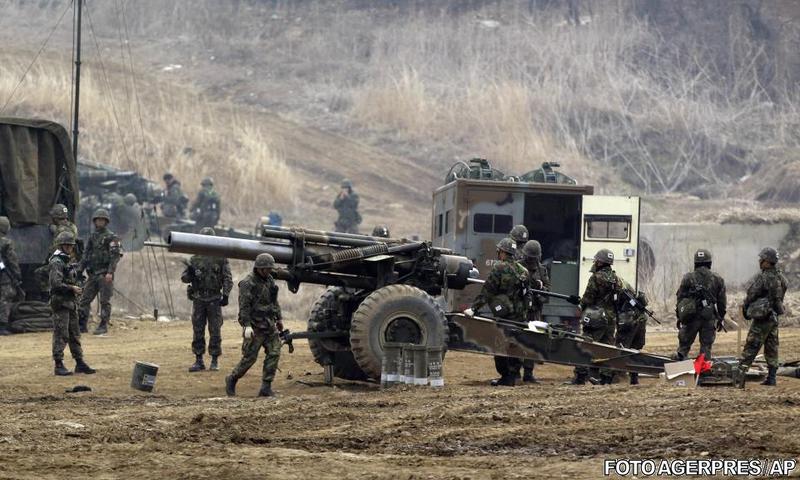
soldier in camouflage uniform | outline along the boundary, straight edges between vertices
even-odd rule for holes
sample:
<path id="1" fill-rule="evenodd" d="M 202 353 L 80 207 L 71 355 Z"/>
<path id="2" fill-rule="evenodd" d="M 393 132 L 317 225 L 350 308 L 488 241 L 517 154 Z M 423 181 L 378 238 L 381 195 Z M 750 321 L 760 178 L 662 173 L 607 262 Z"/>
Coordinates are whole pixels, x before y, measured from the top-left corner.
<path id="1" fill-rule="evenodd" d="M 282 315 L 278 300 L 278 288 L 271 274 L 276 264 L 271 254 L 263 253 L 256 258 L 253 271 L 239 283 L 239 322 L 243 328 L 242 359 L 225 379 L 227 395 L 234 396 L 237 382 L 257 360 L 259 350 L 263 347 L 266 355 L 263 364 L 262 383 L 258 396 L 274 396 L 271 386 L 278 366 L 281 346 L 281 335 L 283 331 Z"/>
<path id="2" fill-rule="evenodd" d="M 551 282 L 546 268 L 541 262 L 541 258 L 542 252 L 540 243 L 535 240 L 529 240 L 524 245 L 522 249 L 523 258 L 522 262 L 528 271 L 531 289 L 536 290 L 551 291 Z M 532 302 L 528 317 L 528 321 L 542 321 L 542 312 L 544 304 L 549 299 L 540 295 L 532 295 Z M 522 362 L 523 370 L 522 381 L 525 383 L 539 383 L 534 375 L 535 361 L 525 358 Z"/>
<path id="3" fill-rule="evenodd" d="M 17 298 L 17 290 L 21 280 L 21 272 L 18 259 L 14 246 L 14 242 L 6 237 L 11 228 L 9 219 L 4 216 L 0 216 L 0 336 L 9 335 L 9 317 L 12 304 Z"/>
<path id="4" fill-rule="evenodd" d="M 176 179 L 172 173 L 167 172 L 162 176 L 166 187 L 160 200 L 162 204 L 161 207 L 162 213 L 165 217 L 176 218 L 183 218 L 185 215 L 185 210 L 188 199 L 182 190 L 180 182 Z"/>
<path id="5" fill-rule="evenodd" d="M 748 334 L 739 362 L 739 387 L 744 388 L 745 375 L 762 345 L 764 346 L 764 353 L 768 366 L 768 375 L 762 385 L 772 386 L 776 385 L 776 375 L 778 367 L 778 349 L 779 345 L 778 326 L 778 317 L 784 313 L 783 301 L 787 287 L 787 279 L 777 267 L 778 259 L 778 253 L 774 248 L 766 247 L 759 254 L 759 263 L 761 271 L 751 282 L 747 290 L 747 294 L 742 308 L 744 317 L 752 321 Z"/>
<path id="6" fill-rule="evenodd" d="M 636 295 L 636 300 L 642 308 L 636 308 L 624 299 L 619 301 L 617 329 L 616 336 L 616 344 L 621 347 L 639 350 L 644 347 L 646 339 L 646 329 L 647 319 L 646 314 L 643 309 L 648 305 L 646 295 L 642 292 L 634 292 L 633 288 L 626 282 L 623 281 L 624 289 Z M 638 372 L 629 372 L 630 385 L 639 385 Z"/>
<path id="7" fill-rule="evenodd" d="M 725 315 L 727 302 L 725 282 L 721 276 L 711 270 L 712 260 L 711 252 L 705 249 L 698 249 L 694 255 L 694 271 L 685 274 L 677 291 L 676 316 L 677 320 L 679 345 L 674 357 L 677 361 L 686 359 L 693 343 L 699 332 L 700 340 L 700 353 L 704 354 L 707 359 L 711 358 L 713 345 L 717 331 L 721 330 Z"/>
<path id="8" fill-rule="evenodd" d="M 231 272 L 228 260 L 224 258 L 193 255 L 189 261 L 181 277 L 182 282 L 190 284 L 187 290 L 188 298 L 193 302 L 192 319 L 193 333 L 192 350 L 196 357 L 195 363 L 189 368 L 189 372 L 196 372 L 205 370 L 203 358 L 206 349 L 205 338 L 205 331 L 207 323 L 210 339 L 208 346 L 208 351 L 211 356 L 210 370 L 214 371 L 218 370 L 218 358 L 222 352 L 221 347 L 222 307 L 228 305 L 228 298 L 233 285 Z M 216 235 L 212 227 L 205 227 L 199 232 L 204 235 Z"/>
<path id="9" fill-rule="evenodd" d="M 81 346 L 77 310 L 77 299 L 83 291 L 78 285 L 78 274 L 74 256 L 76 243 L 74 235 L 70 232 L 60 232 L 55 241 L 58 247 L 49 260 L 49 274 L 50 306 L 53 313 L 53 330 L 52 353 L 55 364 L 54 374 L 58 376 L 65 376 L 73 374 L 63 365 L 64 348 L 68 345 L 72 356 L 76 363 L 75 373 L 95 374 L 95 370 L 85 363 Z"/>
<path id="10" fill-rule="evenodd" d="M 388 238 L 390 237 L 390 233 L 389 228 L 385 225 L 379 225 L 374 227 L 373 231 L 371 236 L 381 238 Z"/>
<path id="11" fill-rule="evenodd" d="M 353 190 L 352 183 L 349 179 L 344 179 L 341 184 L 341 190 L 334 201 L 333 205 L 338 213 L 338 218 L 335 223 L 335 232 L 358 234 L 358 226 L 362 220 L 361 216 L 358 211 L 359 201 L 359 196 Z"/>
<path id="12" fill-rule="evenodd" d="M 64 204 L 56 204 L 50 209 L 51 223 L 48 228 L 52 237 L 52 241 L 47 254 L 46 258 L 43 259 L 43 264 L 34 271 L 35 277 L 41 291 L 46 293 L 49 289 L 49 261 L 52 255 L 58 248 L 56 239 L 61 232 L 68 232 L 72 234 L 74 238 L 78 239 L 78 229 L 76 225 L 69 220 L 69 210 Z M 80 259 L 80 253 L 76 248 L 76 258 Z"/>
<path id="13" fill-rule="evenodd" d="M 117 265 L 122 255 L 120 240 L 108 227 L 109 215 L 105 209 L 99 209 L 92 215 L 92 221 L 96 229 L 89 238 L 80 265 L 82 271 L 86 271 L 88 276 L 80 302 L 79 315 L 80 328 L 82 332 L 87 331 L 90 306 L 95 297 L 99 297 L 100 307 L 100 322 L 93 334 L 97 335 L 106 334 L 111 314 L 111 299 L 113 295 L 113 281 Z"/>
<path id="14" fill-rule="evenodd" d="M 613 345 L 615 340 L 616 310 L 616 294 L 623 287 L 623 283 L 612 268 L 614 260 L 613 252 L 607 249 L 600 249 L 594 257 L 594 264 L 591 270 L 592 274 L 579 304 L 582 311 L 582 333 L 595 341 Z M 577 385 L 584 385 L 589 375 L 589 369 L 585 367 L 575 367 L 575 378 L 569 383 Z M 607 369 L 599 369 L 599 384 L 609 384 L 613 379 L 613 373 Z"/>
<path id="15" fill-rule="evenodd" d="M 220 218 L 221 204 L 220 195 L 215 191 L 213 179 L 206 177 L 201 181 L 201 189 L 191 206 L 192 218 L 196 223 L 196 227 L 199 229 L 216 226 Z"/>
<path id="16" fill-rule="evenodd" d="M 485 306 L 489 307 L 491 316 L 521 322 L 527 321 L 531 305 L 530 282 L 527 270 L 519 263 L 514 258 L 516 246 L 511 238 L 505 238 L 497 244 L 497 261 L 493 266 L 479 294 L 475 299 L 471 307 L 463 312 L 469 317 Z M 492 385 L 515 386 L 518 380 L 521 360 L 514 358 L 495 356 L 495 365 L 500 378 L 492 382 Z"/>

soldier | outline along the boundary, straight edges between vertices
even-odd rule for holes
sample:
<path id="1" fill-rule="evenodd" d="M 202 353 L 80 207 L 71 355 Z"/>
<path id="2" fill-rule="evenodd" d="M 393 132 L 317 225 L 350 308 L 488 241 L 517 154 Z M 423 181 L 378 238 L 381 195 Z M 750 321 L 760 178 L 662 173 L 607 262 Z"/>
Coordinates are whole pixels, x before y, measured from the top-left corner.
<path id="1" fill-rule="evenodd" d="M 92 221 L 96 229 L 89 238 L 80 266 L 82 271 L 86 271 L 88 275 L 80 302 L 79 315 L 80 332 L 87 332 L 90 306 L 95 297 L 99 295 L 100 307 L 100 323 L 92 334 L 97 335 L 106 334 L 111 314 L 111 299 L 113 295 L 113 283 L 116 267 L 122 255 L 120 241 L 118 237 L 108 228 L 109 218 L 108 210 L 99 209 L 92 215 Z"/>
<path id="2" fill-rule="evenodd" d="M 523 248 L 529 238 L 529 232 L 526 226 L 521 224 L 513 227 L 510 233 L 510 237 L 516 244 L 517 248 L 515 253 L 515 257 L 517 261 L 523 262 L 525 259 L 525 255 L 523 251 Z"/>
<path id="3" fill-rule="evenodd" d="M 56 204 L 50 209 L 51 223 L 49 230 L 52 236 L 53 240 L 49 254 L 51 255 L 58 247 L 55 240 L 61 232 L 70 232 L 76 240 L 78 236 L 78 229 L 76 225 L 69 220 L 69 210 L 64 204 Z"/>
<path id="4" fill-rule="evenodd" d="M 694 255 L 694 270 L 684 275 L 677 293 L 676 313 L 679 344 L 674 359 L 683 361 L 687 356 L 696 337 L 700 335 L 700 353 L 704 354 L 707 359 L 711 359 L 712 349 L 717 331 L 721 330 L 724 317 L 726 313 L 726 290 L 724 280 L 716 273 L 710 270 L 712 263 L 711 253 L 705 249 L 698 249 Z"/>
<path id="5" fill-rule="evenodd" d="M 541 258 L 542 252 L 540 243 L 535 240 L 530 240 L 526 242 L 521 250 L 523 257 L 523 264 L 528 271 L 531 289 L 538 290 L 550 291 L 551 285 L 549 275 L 546 268 L 541 262 Z M 532 295 L 532 304 L 529 312 L 528 321 L 542 321 L 542 310 L 547 298 L 540 295 Z M 535 361 L 525 358 L 522 362 L 523 370 L 522 381 L 525 383 L 539 383 L 533 373 L 535 365 Z"/>
<path id="6" fill-rule="evenodd" d="M 21 272 L 16 251 L 15 253 L 14 242 L 6 237 L 11 227 L 9 219 L 4 216 L 0 216 L 0 336 L 9 335 L 9 317 L 12 304 L 17 298 L 17 290 L 21 280 Z"/>
<path id="7" fill-rule="evenodd" d="M 206 176 L 201 183 L 201 189 L 191 207 L 192 215 L 192 219 L 196 222 L 196 226 L 201 229 L 204 227 L 212 227 L 216 226 L 220 218 L 221 202 L 220 196 L 214 189 L 214 183 L 212 178 Z"/>
<path id="8" fill-rule="evenodd" d="M 379 226 L 375 226 L 372 232 L 372 236 L 374 237 L 385 238 L 389 238 L 390 234 L 388 226 L 384 225 L 377 225 Z"/>
<path id="9" fill-rule="evenodd" d="M 228 305 L 229 295 L 233 285 L 231 272 L 228 260 L 224 258 L 193 255 L 189 261 L 181 277 L 182 282 L 190 284 L 187 290 L 188 298 L 193 302 L 192 319 L 193 333 L 192 350 L 196 357 L 195 363 L 189 368 L 189 372 L 196 372 L 205 370 L 203 358 L 206 349 L 205 338 L 205 331 L 207 323 L 210 339 L 208 346 L 208 351 L 211 356 L 210 370 L 218 371 L 218 357 L 222 354 L 221 347 L 222 307 Z M 201 230 L 200 234 L 213 236 L 216 232 L 210 227 L 206 227 Z"/>
<path id="10" fill-rule="evenodd" d="M 617 329 L 616 336 L 616 344 L 622 347 L 639 350 L 645 346 L 647 317 L 645 313 L 642 309 L 647 306 L 647 300 L 644 292 L 635 292 L 636 300 L 639 304 L 641 308 L 634 307 L 630 302 L 623 299 L 619 301 Z M 631 385 L 639 385 L 638 373 L 634 372 L 629 372 L 629 380 Z M 633 294 L 633 289 L 630 285 L 623 281 L 624 288 Z"/>
<path id="11" fill-rule="evenodd" d="M 256 259 L 252 273 L 239 283 L 239 322 L 243 328 L 242 358 L 225 381 L 227 395 L 234 396 L 237 381 L 243 376 L 256 361 L 259 350 L 263 347 L 266 355 L 263 363 L 262 382 L 258 397 L 274 396 L 271 386 L 278 366 L 283 328 L 281 311 L 278 301 L 278 288 L 271 274 L 276 264 L 271 254 L 261 253 Z"/>
<path id="12" fill-rule="evenodd" d="M 745 344 L 739 360 L 739 387 L 744 388 L 745 375 L 762 345 L 764 346 L 764 353 L 768 367 L 768 375 L 761 385 L 775 386 L 778 366 L 778 347 L 779 343 L 778 328 L 778 317 L 784 313 L 783 301 L 787 287 L 787 279 L 776 266 L 779 258 L 778 253 L 774 248 L 766 247 L 759 254 L 759 264 L 761 271 L 750 283 L 742 309 L 745 318 L 752 321 Z"/>
<path id="13" fill-rule="evenodd" d="M 361 223 L 362 219 L 358 211 L 359 201 L 359 196 L 353 191 L 352 182 L 348 179 L 344 179 L 341 183 L 341 190 L 334 201 L 333 207 L 338 211 L 338 218 L 335 223 L 335 232 L 358 234 L 358 225 Z"/>
<path id="14" fill-rule="evenodd" d="M 49 260 L 49 272 L 50 305 L 53 315 L 53 332 L 52 353 L 55 364 L 54 374 L 58 376 L 73 375 L 63 364 L 64 350 L 68 344 L 72 356 L 76 363 L 75 373 L 95 374 L 95 370 L 85 363 L 81 346 L 77 310 L 77 297 L 81 295 L 82 290 L 78 285 L 78 274 L 74 256 L 76 243 L 74 235 L 70 232 L 60 232 L 55 241 L 58 247 Z"/>
<path id="15" fill-rule="evenodd" d="M 493 266 L 479 294 L 475 299 L 471 307 L 465 310 L 464 314 L 471 317 L 477 311 L 486 305 L 490 308 L 492 316 L 522 322 L 526 321 L 531 304 L 531 299 L 529 289 L 529 278 L 527 270 L 515 260 L 516 246 L 510 238 L 504 238 L 497 245 L 497 261 Z M 492 382 L 492 385 L 515 386 L 518 380 L 521 361 L 515 358 L 495 356 L 495 365 L 500 378 Z"/>
<path id="16" fill-rule="evenodd" d="M 142 213 L 141 206 L 137 203 L 137 199 L 136 195 L 132 193 L 127 193 L 122 200 L 122 204 L 116 207 L 115 211 L 117 219 L 115 226 L 117 233 L 120 237 L 130 237 L 135 233 L 136 229 L 142 218 Z"/>
<path id="17" fill-rule="evenodd" d="M 592 275 L 589 280 L 579 306 L 582 311 L 582 333 L 596 341 L 612 345 L 614 344 L 616 316 L 616 294 L 623 286 L 622 281 L 611 267 L 614 261 L 614 253 L 607 249 L 600 249 L 594 257 L 594 264 L 591 269 Z M 584 385 L 590 372 L 587 367 L 575 367 L 575 378 L 570 383 L 576 385 Z M 614 379 L 611 371 L 606 369 L 599 369 L 599 384 L 609 384 Z"/>
<path id="18" fill-rule="evenodd" d="M 173 218 L 183 218 L 185 215 L 185 210 L 188 199 L 182 190 L 180 182 L 176 179 L 172 173 L 167 172 L 162 176 L 165 183 L 165 189 L 161 200 L 162 204 L 161 208 L 163 216 Z"/>

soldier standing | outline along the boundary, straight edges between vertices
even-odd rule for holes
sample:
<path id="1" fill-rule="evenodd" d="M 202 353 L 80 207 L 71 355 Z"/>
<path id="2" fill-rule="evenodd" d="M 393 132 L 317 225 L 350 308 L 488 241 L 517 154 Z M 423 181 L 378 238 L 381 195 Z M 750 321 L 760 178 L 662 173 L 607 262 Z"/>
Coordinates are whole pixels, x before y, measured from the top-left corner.
<path id="1" fill-rule="evenodd" d="M 162 204 L 161 208 L 163 216 L 173 218 L 183 218 L 185 215 L 185 210 L 188 199 L 182 190 L 180 182 L 176 179 L 172 173 L 167 172 L 162 176 L 165 183 L 165 190 L 161 200 Z"/>
<path id="2" fill-rule="evenodd" d="M 374 227 L 374 228 L 371 236 L 381 238 L 389 238 L 390 234 L 388 226 L 384 225 L 378 225 Z"/>
<path id="3" fill-rule="evenodd" d="M 78 229 L 76 225 L 69 220 L 69 210 L 64 204 L 56 204 L 50 209 L 51 223 L 48 228 L 52 238 L 51 244 L 48 250 L 47 256 L 43 260 L 43 264 L 35 270 L 35 277 L 42 293 L 46 293 L 49 289 L 49 273 L 50 269 L 49 262 L 52 255 L 59 248 L 56 239 L 61 232 L 70 232 L 76 240 L 78 237 Z M 80 259 L 80 253 L 76 246 L 75 253 L 75 257 Z"/>
<path id="4" fill-rule="evenodd" d="M 594 263 L 591 269 L 592 274 L 580 302 L 580 307 L 582 311 L 582 333 L 595 341 L 613 345 L 615 340 L 616 308 L 616 294 L 623 286 L 622 282 L 613 269 L 614 253 L 607 249 L 600 249 L 594 257 Z M 589 375 L 589 369 L 583 366 L 575 368 L 575 377 L 570 383 L 576 385 L 584 385 Z M 599 369 L 600 384 L 610 384 L 613 379 L 613 373 L 607 369 Z"/>
<path id="5" fill-rule="evenodd" d="M 81 345 L 77 311 L 77 297 L 81 295 L 82 290 L 78 285 L 78 275 L 74 257 L 76 241 L 74 235 L 70 232 L 60 232 L 55 240 L 58 247 L 49 260 L 49 273 L 50 305 L 53 315 L 53 332 L 52 353 L 55 364 L 54 374 L 58 376 L 65 376 L 73 374 L 63 365 L 64 348 L 68 345 L 72 356 L 76 363 L 75 373 L 93 374 L 97 372 L 83 361 L 83 353 Z"/>
<path id="6" fill-rule="evenodd" d="M 205 330 L 207 324 L 210 338 L 208 346 L 208 351 L 211 356 L 210 370 L 218 371 L 218 358 L 222 352 L 221 347 L 222 307 L 227 306 L 229 295 L 233 285 L 231 272 L 228 260 L 224 258 L 193 255 L 181 277 L 182 282 L 190 284 L 186 291 L 193 305 L 192 314 L 193 337 L 192 350 L 197 359 L 189 369 L 189 373 L 205 370 L 203 358 L 206 349 L 205 338 Z M 206 227 L 201 230 L 200 234 L 213 236 L 216 232 L 210 227 Z"/>
<path id="7" fill-rule="evenodd" d="M 120 241 L 118 237 L 108 228 L 109 218 L 108 210 L 99 209 L 92 215 L 92 221 L 96 229 L 89 238 L 81 263 L 81 271 L 86 271 L 88 275 L 80 302 L 79 321 L 81 333 L 87 331 L 90 306 L 95 297 L 99 297 L 100 307 L 100 322 L 93 334 L 97 335 L 106 334 L 111 314 L 111 299 L 113 295 L 113 283 L 116 267 L 122 255 Z"/>
<path id="8" fill-rule="evenodd" d="M 546 268 L 541 262 L 541 258 L 542 252 L 540 243 L 535 240 L 529 240 L 524 245 L 522 249 L 523 259 L 523 264 L 528 271 L 531 289 L 536 290 L 550 291 L 551 285 L 549 275 Z M 542 310 L 547 298 L 540 295 L 532 295 L 532 302 L 528 317 L 528 321 L 542 321 Z M 525 358 L 522 362 L 523 370 L 522 381 L 525 383 L 539 383 L 534 375 L 535 361 Z"/>
<path id="9" fill-rule="evenodd" d="M 14 242 L 6 237 L 11 227 L 9 219 L 4 216 L 0 216 L 0 336 L 9 335 L 9 317 L 12 304 L 17 299 L 17 290 L 21 280 L 21 272 L 16 251 L 15 253 Z"/>
<path id="10" fill-rule="evenodd" d="M 486 305 L 490 308 L 492 316 L 519 322 L 526 322 L 531 304 L 531 299 L 529 289 L 529 279 L 527 270 L 515 260 L 516 246 L 510 238 L 504 238 L 497 245 L 497 261 L 493 266 L 479 294 L 475 299 L 471 307 L 463 312 L 470 317 L 477 311 Z M 500 356 L 495 356 L 495 366 L 500 378 L 492 382 L 492 385 L 515 386 L 518 380 L 521 363 L 520 359 Z"/>
<path id="11" fill-rule="evenodd" d="M 783 301 L 787 287 L 787 279 L 777 267 L 778 259 L 778 253 L 774 248 L 766 247 L 759 254 L 759 265 L 761 270 L 749 285 L 742 309 L 745 318 L 751 320 L 751 324 L 745 344 L 739 360 L 739 387 L 744 388 L 745 375 L 762 345 L 764 346 L 764 353 L 768 366 L 768 375 L 761 385 L 775 386 L 778 366 L 778 348 L 779 344 L 778 327 L 778 317 L 784 313 Z"/>
<path id="12" fill-rule="evenodd" d="M 191 207 L 192 215 L 192 219 L 196 222 L 196 226 L 201 229 L 205 227 L 212 227 L 216 226 L 220 218 L 221 202 L 220 196 L 214 189 L 214 183 L 212 178 L 206 176 L 201 183 L 201 189 L 198 194 Z"/>
<path id="13" fill-rule="evenodd" d="M 710 359 L 717 331 L 721 330 L 726 311 L 726 290 L 724 280 L 716 273 L 710 270 L 712 263 L 711 253 L 705 249 L 698 249 L 694 255 L 694 270 L 684 275 L 676 295 L 677 299 L 676 310 L 679 343 L 675 358 L 683 361 L 687 356 L 696 337 L 700 335 L 700 352 Z"/>
<path id="14" fill-rule="evenodd" d="M 643 309 L 647 306 L 647 298 L 643 292 L 637 292 L 634 294 L 632 287 L 623 281 L 624 288 L 635 296 L 640 308 L 636 308 L 628 301 L 620 301 L 619 303 L 616 342 L 621 347 L 639 350 L 644 347 L 646 338 L 646 326 L 647 320 L 646 315 Z M 637 372 L 629 372 L 630 385 L 638 385 L 639 381 Z"/>
<path id="15" fill-rule="evenodd" d="M 361 216 L 358 211 L 359 201 L 359 196 L 353 191 L 352 182 L 348 179 L 344 179 L 341 183 L 341 190 L 334 201 L 333 207 L 338 211 L 338 218 L 335 223 L 335 231 L 337 232 L 358 234 L 358 226 L 362 220 Z"/>
<path id="16" fill-rule="evenodd" d="M 243 328 L 242 358 L 225 381 L 227 395 L 234 396 L 237 381 L 250 369 L 257 359 L 259 350 L 263 347 L 266 355 L 263 363 L 262 382 L 258 397 L 274 396 L 271 386 L 278 366 L 281 346 L 281 335 L 283 331 L 282 315 L 278 300 L 278 288 L 271 274 L 276 264 L 271 254 L 263 253 L 256 258 L 253 271 L 239 283 L 239 322 Z"/>

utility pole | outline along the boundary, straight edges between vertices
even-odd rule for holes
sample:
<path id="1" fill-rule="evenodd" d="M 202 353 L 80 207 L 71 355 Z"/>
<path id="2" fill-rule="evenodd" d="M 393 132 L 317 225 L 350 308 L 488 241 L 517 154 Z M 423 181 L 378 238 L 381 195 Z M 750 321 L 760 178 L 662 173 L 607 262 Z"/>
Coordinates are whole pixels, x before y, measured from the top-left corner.
<path id="1" fill-rule="evenodd" d="M 75 9 L 74 22 L 76 48 L 74 62 L 75 76 L 73 120 L 73 143 L 72 147 L 74 159 L 77 161 L 78 157 L 79 118 L 80 82 L 81 56 L 81 31 L 82 9 L 83 0 L 73 0 Z"/>

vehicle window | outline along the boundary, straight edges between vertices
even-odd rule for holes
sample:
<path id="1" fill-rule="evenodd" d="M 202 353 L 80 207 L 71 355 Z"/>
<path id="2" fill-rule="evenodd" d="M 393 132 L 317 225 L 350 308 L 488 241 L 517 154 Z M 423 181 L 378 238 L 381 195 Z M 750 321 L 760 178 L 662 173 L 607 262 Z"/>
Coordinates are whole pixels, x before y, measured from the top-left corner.
<path id="1" fill-rule="evenodd" d="M 436 231 L 436 235 L 437 237 L 441 237 L 442 235 L 442 231 L 443 215 L 439 214 L 437 217 Z"/>
<path id="2" fill-rule="evenodd" d="M 630 232 L 632 219 L 630 216 L 610 216 L 588 215 L 585 218 L 585 240 L 601 240 L 624 241 L 629 241 L 631 234 Z"/>
<path id="3" fill-rule="evenodd" d="M 512 228 L 513 224 L 513 217 L 509 215 L 479 214 L 475 214 L 473 218 L 473 231 L 476 233 L 485 233 L 508 234 Z"/>
<path id="4" fill-rule="evenodd" d="M 451 216 L 452 210 L 448 210 L 445 214 L 444 225 L 444 230 L 445 234 L 449 233 L 451 230 Z"/>

